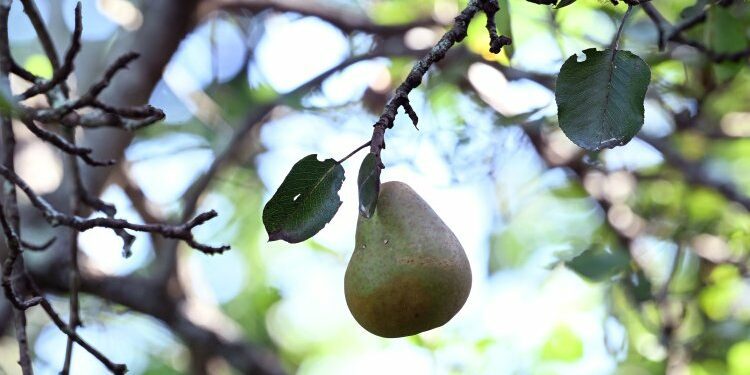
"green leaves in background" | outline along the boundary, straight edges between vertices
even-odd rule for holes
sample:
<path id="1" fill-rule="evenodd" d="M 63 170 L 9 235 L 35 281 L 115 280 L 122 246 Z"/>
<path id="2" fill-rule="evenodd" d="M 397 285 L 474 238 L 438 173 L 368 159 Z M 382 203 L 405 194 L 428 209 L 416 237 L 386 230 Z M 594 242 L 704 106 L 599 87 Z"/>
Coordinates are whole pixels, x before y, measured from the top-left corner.
<path id="1" fill-rule="evenodd" d="M 30 72 L 35 75 L 46 79 L 50 79 L 53 74 L 53 69 L 51 64 L 48 58 L 41 54 L 34 54 L 27 58 L 24 64 L 24 68 Z"/>
<path id="2" fill-rule="evenodd" d="M 366 218 L 370 218 L 375 211 L 380 188 L 380 177 L 381 169 L 376 155 L 372 153 L 368 153 L 361 164 L 358 176 L 359 206 L 360 215 Z"/>
<path id="3" fill-rule="evenodd" d="M 736 17 L 731 13 L 731 9 L 724 8 L 720 6 L 709 8 L 706 21 L 705 34 L 706 44 L 719 53 L 731 53 L 741 51 L 747 48 L 748 44 L 746 33 L 747 26 L 744 21 Z M 713 65 L 714 72 L 718 81 L 723 82 L 735 77 L 745 63 L 739 62 L 725 62 Z"/>
<path id="4" fill-rule="evenodd" d="M 576 55 L 569 57 L 562 67 L 558 77 L 555 92 L 558 109 L 559 125 L 568 138 L 582 148 L 594 151 L 626 144 L 637 134 L 644 122 L 644 101 L 651 75 L 648 65 L 640 58 L 629 51 L 613 50 L 597 51 L 593 48 L 583 51 L 587 60 L 578 63 Z"/>
<path id="5" fill-rule="evenodd" d="M 583 341 L 572 329 L 567 326 L 562 325 L 554 329 L 542 348 L 541 353 L 541 358 L 546 361 L 576 362 L 582 358 L 584 353 Z"/>
<path id="6" fill-rule="evenodd" d="M 263 222 L 269 237 L 269 241 L 282 240 L 292 243 L 304 241 L 317 233 L 333 218 L 341 204 L 338 193 L 345 178 L 343 167 L 333 159 L 319 161 L 316 154 L 307 156 L 296 163 L 273 196 L 265 206 L 263 212 Z"/>
<path id="7" fill-rule="evenodd" d="M 586 251 L 569 261 L 565 263 L 567 267 L 581 276 L 591 281 L 597 282 L 606 280 L 623 271 L 629 266 L 630 260 L 629 255 L 623 251 L 609 250 L 600 247 L 596 247 Z"/>
<path id="8" fill-rule="evenodd" d="M 727 353 L 727 362 L 729 373 L 731 375 L 747 374 L 750 373 L 750 341 L 741 341 L 734 344 Z"/>

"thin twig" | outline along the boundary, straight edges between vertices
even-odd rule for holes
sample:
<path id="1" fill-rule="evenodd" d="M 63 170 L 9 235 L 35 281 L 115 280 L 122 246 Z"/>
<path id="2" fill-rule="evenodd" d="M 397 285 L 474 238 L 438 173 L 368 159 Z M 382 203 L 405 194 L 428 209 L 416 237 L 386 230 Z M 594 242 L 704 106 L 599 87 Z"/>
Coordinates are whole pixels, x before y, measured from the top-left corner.
<path id="1" fill-rule="evenodd" d="M 656 27 L 657 31 L 658 46 L 660 51 L 663 51 L 666 45 L 667 40 L 666 35 L 667 32 L 666 29 L 671 26 L 667 20 L 650 4 L 646 3 L 641 5 L 641 9 L 643 9 L 646 14 L 652 21 Z"/>
<path id="2" fill-rule="evenodd" d="M 750 48 L 733 52 L 718 52 L 710 48 L 704 44 L 687 38 L 683 36 L 682 32 L 687 30 L 704 21 L 708 8 L 704 8 L 702 12 L 684 21 L 676 26 L 672 26 L 650 2 L 645 2 L 640 4 L 643 10 L 652 21 L 657 29 L 659 41 L 659 46 L 660 50 L 664 49 L 666 42 L 670 41 L 676 43 L 689 46 L 694 48 L 704 55 L 710 60 L 716 63 L 731 61 L 737 62 L 746 59 L 750 56 Z"/>
<path id="3" fill-rule="evenodd" d="M 31 83 L 34 84 L 38 83 L 39 78 L 30 72 L 19 65 L 15 60 L 11 60 L 11 67 L 10 72 Z"/>
<path id="4" fill-rule="evenodd" d="M 82 26 L 81 3 L 78 2 L 75 9 L 75 20 L 74 31 L 71 37 L 71 43 L 66 53 L 63 65 L 60 66 L 57 54 L 54 45 L 45 25 L 38 12 L 35 5 L 32 0 L 21 0 L 24 5 L 24 9 L 35 28 L 37 35 L 48 57 L 53 68 L 53 76 L 49 81 L 45 81 L 35 85 L 25 92 L 20 95 L 21 99 L 26 99 L 38 94 L 44 93 L 59 85 L 62 90 L 64 96 L 68 96 L 69 90 L 65 82 L 72 72 L 74 65 L 74 60 L 80 50 L 81 46 L 80 41 L 82 33 Z"/>
<path id="5" fill-rule="evenodd" d="M 110 83 L 115 74 L 121 70 L 126 68 L 129 63 L 139 57 L 138 53 L 130 52 L 121 56 L 112 63 L 107 69 L 100 80 L 93 84 L 86 93 L 77 99 L 72 99 L 51 108 L 40 109 L 29 114 L 34 118 L 42 122 L 59 122 L 66 124 L 70 121 L 63 121 L 63 117 L 75 110 L 88 106 L 92 106 L 97 100 L 99 95 Z"/>
<path id="6" fill-rule="evenodd" d="M 98 161 L 90 157 L 92 150 L 88 148 L 77 147 L 57 134 L 46 130 L 36 125 L 31 118 L 21 117 L 21 121 L 26 127 L 30 131 L 40 139 L 51 144 L 60 150 L 70 155 L 75 155 L 88 164 L 92 166 L 108 166 L 113 165 L 117 162 L 113 160 Z"/>
<path id="7" fill-rule="evenodd" d="M 20 240 L 14 229 L 9 224 L 5 216 L 5 206 L 0 202 L 0 222 L 4 235 L 5 240 L 9 250 L 9 254 L 3 264 L 2 275 L 2 286 L 6 297 L 16 309 L 22 311 L 36 305 L 40 302 L 40 298 L 34 297 L 24 301 L 15 291 L 13 287 L 13 281 L 12 276 L 18 260 L 22 253 L 20 245 Z"/>
<path id="8" fill-rule="evenodd" d="M 59 69 L 60 65 L 58 56 L 51 37 L 39 12 L 33 0 L 21 0 L 25 12 L 28 18 L 35 30 L 37 37 L 51 64 L 54 69 Z"/>
<path id="9" fill-rule="evenodd" d="M 45 298 L 41 301 L 40 305 L 60 331 L 61 331 L 69 337 L 76 343 L 82 347 L 96 358 L 111 372 L 118 375 L 127 373 L 127 365 L 114 363 L 104 355 L 83 339 L 67 325 L 64 322 L 56 312 L 49 301 Z M 38 293 L 41 291 L 37 290 L 35 291 Z"/>
<path id="10" fill-rule="evenodd" d="M 497 1 L 483 1 L 483 10 L 487 18 L 486 25 L 490 38 L 490 52 L 496 54 L 500 52 L 503 46 L 509 45 L 513 42 L 511 38 L 503 35 L 498 35 L 497 28 L 495 22 L 495 15 L 500 9 Z"/>
<path id="11" fill-rule="evenodd" d="M 73 229 L 68 229 L 69 236 L 67 245 L 70 258 L 69 285 L 69 318 L 68 325 L 74 333 L 81 324 L 79 302 L 80 274 L 78 256 L 78 232 Z M 81 214 L 81 206 L 82 202 L 81 197 L 83 190 L 77 158 L 71 154 L 66 159 L 69 169 L 73 175 L 72 184 L 73 193 L 70 199 L 70 209 L 72 214 L 77 216 Z M 74 341 L 72 337 L 68 335 L 64 359 L 64 364 L 60 374 L 65 375 L 69 375 L 74 345 Z M 73 145 L 75 145 L 75 128 L 69 128 L 65 130 L 66 140 Z"/>
<path id="12" fill-rule="evenodd" d="M 470 21 L 478 12 L 483 11 L 489 16 L 486 26 L 490 35 L 490 51 L 497 54 L 502 46 L 510 43 L 510 38 L 498 37 L 493 18 L 499 7 L 497 0 L 471 0 L 463 11 L 457 16 L 451 29 L 443 35 L 436 45 L 431 48 L 426 55 L 417 61 L 405 80 L 395 91 L 393 96 L 386 105 L 382 114 L 374 126 L 370 144 L 371 152 L 375 154 L 378 165 L 383 166 L 380 156 L 381 150 L 385 148 L 385 142 L 384 137 L 385 131 L 393 126 L 399 107 L 403 107 L 416 127 L 417 125 L 417 115 L 410 105 L 408 97 L 409 93 L 421 84 L 423 77 L 434 63 L 442 60 L 455 43 L 461 42 L 467 35 L 467 31 Z"/>
<path id="13" fill-rule="evenodd" d="M 57 238 L 53 237 L 41 244 L 36 244 L 30 243 L 21 239 L 20 240 L 22 248 L 26 250 L 33 251 L 43 251 L 49 248 L 50 246 L 56 242 L 56 239 Z"/>
<path id="14" fill-rule="evenodd" d="M 358 152 L 365 148 L 370 146 L 371 142 L 372 141 L 369 141 L 360 146 L 349 154 L 337 162 L 340 164 L 347 160 L 349 158 L 354 155 Z"/>

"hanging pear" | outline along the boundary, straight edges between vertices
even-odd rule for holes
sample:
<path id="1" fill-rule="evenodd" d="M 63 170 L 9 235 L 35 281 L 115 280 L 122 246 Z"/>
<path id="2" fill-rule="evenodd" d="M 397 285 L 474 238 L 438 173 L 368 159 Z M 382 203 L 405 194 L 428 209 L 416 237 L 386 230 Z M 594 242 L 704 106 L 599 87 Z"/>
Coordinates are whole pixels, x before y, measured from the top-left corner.
<path id="1" fill-rule="evenodd" d="M 382 183 L 375 214 L 369 219 L 359 216 L 356 233 L 356 247 L 346 270 L 344 287 L 347 304 L 356 321 L 369 332 L 379 336 L 392 338 L 412 335 L 444 325 L 462 308 L 469 294 L 472 280 L 469 262 L 461 245 L 453 233 L 424 200 L 407 184 L 400 182 Z"/>

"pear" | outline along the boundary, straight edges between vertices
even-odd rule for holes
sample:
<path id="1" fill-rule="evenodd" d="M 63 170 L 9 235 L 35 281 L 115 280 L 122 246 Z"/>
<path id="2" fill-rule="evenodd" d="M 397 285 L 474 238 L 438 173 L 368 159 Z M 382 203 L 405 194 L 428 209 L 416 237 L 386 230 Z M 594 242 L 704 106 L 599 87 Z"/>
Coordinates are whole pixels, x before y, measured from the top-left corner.
<path id="1" fill-rule="evenodd" d="M 345 274 L 345 295 L 347 304 L 353 316 L 360 325 L 373 334 L 389 338 L 409 336 L 444 325 L 461 309 L 468 297 L 472 281 L 470 266 L 463 248 L 453 233 L 422 198 L 406 184 L 401 182 L 388 182 L 381 185 L 376 211 L 369 220 L 360 215 L 357 225 L 355 249 Z"/>

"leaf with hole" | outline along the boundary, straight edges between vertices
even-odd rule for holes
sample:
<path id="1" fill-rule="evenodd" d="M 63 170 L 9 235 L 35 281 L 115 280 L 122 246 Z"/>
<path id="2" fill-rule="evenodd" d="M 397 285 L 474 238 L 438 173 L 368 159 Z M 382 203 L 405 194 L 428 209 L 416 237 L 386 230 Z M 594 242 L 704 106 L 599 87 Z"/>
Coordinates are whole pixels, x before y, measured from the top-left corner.
<path id="1" fill-rule="evenodd" d="M 368 153 L 364 159 L 360 167 L 358 178 L 359 204 L 359 211 L 362 216 L 369 219 L 375 211 L 380 188 L 380 176 L 381 170 L 377 156 L 372 153 Z"/>
<path id="2" fill-rule="evenodd" d="M 307 156 L 296 163 L 275 193 L 264 208 L 262 217 L 264 225 L 269 236 L 269 241 L 282 240 L 292 243 L 301 242 L 311 237 L 321 230 L 335 215 L 341 204 L 338 193 L 345 179 L 343 166 L 333 159 L 319 161 L 316 154 Z"/>
<path id="3" fill-rule="evenodd" d="M 575 55 L 568 58 L 562 67 L 558 77 L 555 92 L 560 127 L 569 139 L 582 148 L 592 151 L 623 145 L 630 141 L 642 127 L 644 120 L 644 101 L 651 75 L 648 65 L 638 56 L 628 51 L 610 50 L 598 51 L 593 48 L 582 51 L 587 58 L 580 63 Z"/>

